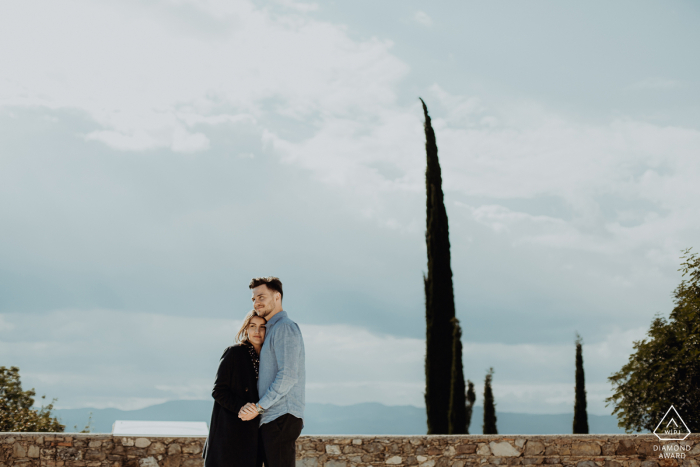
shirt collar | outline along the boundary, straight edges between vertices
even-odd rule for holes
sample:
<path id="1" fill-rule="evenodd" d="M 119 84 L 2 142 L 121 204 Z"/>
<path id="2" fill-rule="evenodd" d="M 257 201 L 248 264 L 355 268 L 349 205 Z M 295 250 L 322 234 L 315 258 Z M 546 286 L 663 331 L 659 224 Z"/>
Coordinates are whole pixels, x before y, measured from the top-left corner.
<path id="1" fill-rule="evenodd" d="M 285 317 L 287 317 L 287 315 L 286 311 L 282 310 L 271 318 L 267 323 L 268 326 L 272 326 L 281 319 Z"/>

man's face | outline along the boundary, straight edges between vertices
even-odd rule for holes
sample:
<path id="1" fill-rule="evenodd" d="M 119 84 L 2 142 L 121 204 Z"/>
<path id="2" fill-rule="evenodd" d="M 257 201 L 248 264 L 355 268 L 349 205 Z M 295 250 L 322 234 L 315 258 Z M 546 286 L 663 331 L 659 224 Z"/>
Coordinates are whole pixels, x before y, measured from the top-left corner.
<path id="1" fill-rule="evenodd" d="M 264 283 L 252 289 L 252 299 L 254 308 L 261 317 L 266 317 L 275 310 L 276 303 L 276 299 L 280 294 L 270 289 Z"/>

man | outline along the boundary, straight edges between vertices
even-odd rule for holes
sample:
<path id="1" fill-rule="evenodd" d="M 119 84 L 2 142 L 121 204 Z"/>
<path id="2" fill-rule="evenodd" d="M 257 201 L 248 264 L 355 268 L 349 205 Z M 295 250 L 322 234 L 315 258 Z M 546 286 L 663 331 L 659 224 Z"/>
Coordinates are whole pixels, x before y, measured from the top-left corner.
<path id="1" fill-rule="evenodd" d="M 289 318 L 282 306 L 283 291 L 281 282 L 276 276 L 253 278 L 249 285 L 255 310 L 267 320 L 265 340 L 260 353 L 258 387 L 259 401 L 255 404 L 248 403 L 239 411 L 239 417 L 247 421 L 260 414 L 260 434 L 264 450 L 266 467 L 295 467 L 295 443 L 303 427 L 303 413 L 305 405 L 305 355 L 303 339 L 298 325 Z"/>

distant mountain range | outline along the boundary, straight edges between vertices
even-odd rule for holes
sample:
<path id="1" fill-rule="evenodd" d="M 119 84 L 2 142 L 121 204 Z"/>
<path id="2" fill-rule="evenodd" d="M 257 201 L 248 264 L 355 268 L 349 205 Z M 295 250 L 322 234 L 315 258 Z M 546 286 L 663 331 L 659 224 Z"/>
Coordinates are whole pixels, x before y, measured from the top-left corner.
<path id="1" fill-rule="evenodd" d="M 388 406 L 378 403 L 365 403 L 346 406 L 308 403 L 306 407 L 305 416 L 305 426 L 302 434 L 425 434 L 427 430 L 425 409 L 413 406 Z M 207 400 L 175 400 L 137 410 L 101 409 L 84 408 L 80 409 L 54 409 L 54 413 L 66 427 L 67 432 L 81 431 L 86 425 L 91 411 L 92 415 L 90 432 L 99 433 L 110 433 L 115 420 L 170 421 L 203 421 L 209 424 L 213 401 Z M 500 434 L 571 434 L 573 414 L 534 414 L 499 412 L 497 416 L 497 426 Z M 588 420 L 591 434 L 602 434 L 625 433 L 617 425 L 617 419 L 612 416 L 589 415 Z M 473 434 L 481 434 L 483 412 L 481 407 L 475 407 L 469 432 Z"/>

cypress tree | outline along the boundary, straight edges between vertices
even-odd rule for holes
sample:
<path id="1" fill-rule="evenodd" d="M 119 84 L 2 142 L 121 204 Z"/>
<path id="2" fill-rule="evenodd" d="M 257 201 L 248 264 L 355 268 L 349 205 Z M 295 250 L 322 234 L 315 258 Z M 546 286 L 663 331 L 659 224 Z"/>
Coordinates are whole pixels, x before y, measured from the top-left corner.
<path id="1" fill-rule="evenodd" d="M 448 221 L 443 199 L 441 172 L 435 136 L 425 102 L 421 99 L 425 118 L 426 154 L 427 161 L 426 174 L 426 239 L 428 262 L 427 275 L 424 275 L 426 314 L 426 357 L 425 361 L 426 381 L 425 401 L 426 405 L 428 434 L 447 434 L 449 429 L 448 417 L 451 387 L 453 324 L 450 320 L 455 317 L 455 312 L 450 255 Z"/>
<path id="2" fill-rule="evenodd" d="M 468 389 L 467 392 L 466 419 L 466 430 L 465 434 L 469 434 L 469 428 L 473 411 L 473 407 L 476 400 L 476 395 L 474 389 L 474 384 L 469 380 L 467 380 Z"/>
<path id="3" fill-rule="evenodd" d="M 494 399 L 491 384 L 494 372 L 493 368 L 490 368 L 485 378 L 484 397 L 484 411 L 483 430 L 483 434 L 498 434 L 496 423 L 497 420 L 496 415 Z"/>
<path id="4" fill-rule="evenodd" d="M 576 346 L 576 373 L 575 400 L 573 426 L 573 434 L 589 434 L 589 429 L 587 419 L 587 409 L 585 385 L 582 352 L 582 338 L 577 333 Z"/>
<path id="5" fill-rule="evenodd" d="M 448 420 L 449 422 L 449 434 L 467 434 L 467 410 L 462 358 L 461 327 L 457 318 L 453 318 L 453 344 L 450 399 Z"/>

